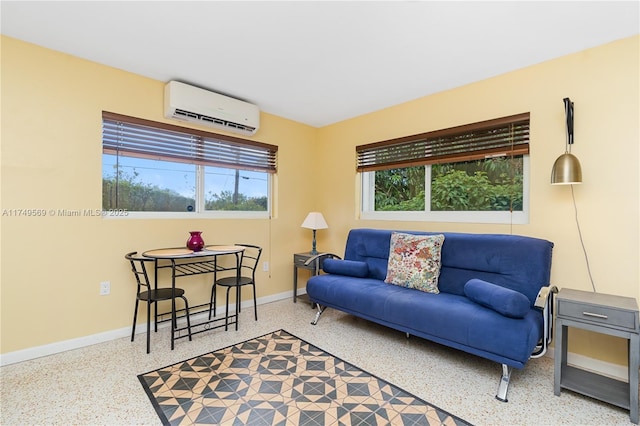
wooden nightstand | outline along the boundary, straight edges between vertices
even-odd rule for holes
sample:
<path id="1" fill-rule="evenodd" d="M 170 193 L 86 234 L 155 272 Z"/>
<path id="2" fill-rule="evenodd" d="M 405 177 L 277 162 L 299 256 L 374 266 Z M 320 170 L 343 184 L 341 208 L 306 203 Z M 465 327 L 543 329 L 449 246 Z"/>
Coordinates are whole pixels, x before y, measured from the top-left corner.
<path id="1" fill-rule="evenodd" d="M 629 410 L 631 422 L 638 424 L 638 382 L 640 351 L 640 331 L 638 305 L 634 298 L 625 297 L 567 289 L 562 289 L 556 296 L 557 306 L 555 350 L 554 358 L 554 395 L 559 396 L 562 387 Z M 628 356 L 629 362 L 628 383 L 567 365 L 568 326 L 628 339 Z"/>

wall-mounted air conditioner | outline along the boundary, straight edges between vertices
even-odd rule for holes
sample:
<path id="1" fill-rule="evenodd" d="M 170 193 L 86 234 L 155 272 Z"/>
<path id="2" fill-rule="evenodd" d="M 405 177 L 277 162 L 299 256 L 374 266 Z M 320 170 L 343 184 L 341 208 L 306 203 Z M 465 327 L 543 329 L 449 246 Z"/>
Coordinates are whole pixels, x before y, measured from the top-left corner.
<path id="1" fill-rule="evenodd" d="M 260 113 L 259 108 L 255 105 L 236 99 L 176 81 L 170 81 L 165 85 L 164 102 L 164 117 L 185 121 L 247 135 L 254 135 L 259 127 Z"/>

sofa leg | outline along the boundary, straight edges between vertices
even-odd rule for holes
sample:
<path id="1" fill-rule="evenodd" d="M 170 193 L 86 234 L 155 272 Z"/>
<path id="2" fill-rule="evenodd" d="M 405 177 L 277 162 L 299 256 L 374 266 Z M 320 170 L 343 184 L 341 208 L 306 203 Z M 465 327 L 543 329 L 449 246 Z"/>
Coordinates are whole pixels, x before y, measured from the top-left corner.
<path id="1" fill-rule="evenodd" d="M 325 307 L 322 306 L 316 303 L 317 311 L 317 312 L 314 319 L 311 323 L 312 325 L 316 325 L 322 312 L 324 311 Z"/>
<path id="2" fill-rule="evenodd" d="M 508 402 L 507 398 L 507 394 L 509 385 L 511 371 L 511 367 L 507 366 L 506 364 L 502 364 L 502 375 L 499 384 L 497 393 L 495 397 L 499 400 L 503 402 Z"/>

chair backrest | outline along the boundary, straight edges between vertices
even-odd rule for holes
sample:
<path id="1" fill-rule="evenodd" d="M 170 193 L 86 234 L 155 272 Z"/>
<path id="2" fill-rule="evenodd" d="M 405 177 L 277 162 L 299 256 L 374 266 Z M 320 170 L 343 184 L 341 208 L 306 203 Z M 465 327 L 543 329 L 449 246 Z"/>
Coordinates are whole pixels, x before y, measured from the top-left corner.
<path id="1" fill-rule="evenodd" d="M 261 257 L 262 248 L 258 246 L 249 244 L 235 244 L 246 248 L 241 255 L 241 271 L 245 271 L 251 274 L 255 282 L 255 272 L 259 263 L 260 255 Z"/>
<path id="2" fill-rule="evenodd" d="M 145 287 L 147 291 L 151 289 L 151 284 L 148 276 L 147 271 L 145 264 L 147 262 L 152 262 L 153 259 L 142 257 L 137 255 L 136 251 L 125 254 L 125 258 L 130 261 L 132 271 L 135 277 L 137 285 L 137 292 L 138 294 L 143 290 L 140 288 Z"/>

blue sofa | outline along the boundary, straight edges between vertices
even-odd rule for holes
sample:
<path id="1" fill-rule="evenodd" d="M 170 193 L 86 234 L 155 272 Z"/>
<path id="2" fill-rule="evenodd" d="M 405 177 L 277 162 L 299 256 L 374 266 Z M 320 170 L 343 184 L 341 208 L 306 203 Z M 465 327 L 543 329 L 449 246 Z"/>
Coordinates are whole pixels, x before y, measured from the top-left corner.
<path id="1" fill-rule="evenodd" d="M 557 289 L 549 285 L 553 243 L 542 239 L 513 235 L 395 231 L 415 235 L 444 235 L 444 241 L 441 245 L 441 265 L 437 286 L 439 294 L 385 283 L 393 230 L 367 229 L 353 229 L 348 234 L 344 258 L 332 253 L 322 253 L 310 259 L 309 264 L 319 258 L 325 273 L 313 276 L 307 281 L 306 292 L 318 309 L 312 324 L 316 325 L 323 311 L 328 307 L 416 336 L 464 351 L 496 362 L 503 365 L 496 398 L 505 402 L 512 368 L 523 368 L 530 358 L 543 356 L 552 338 L 552 318 L 553 296 Z"/>

